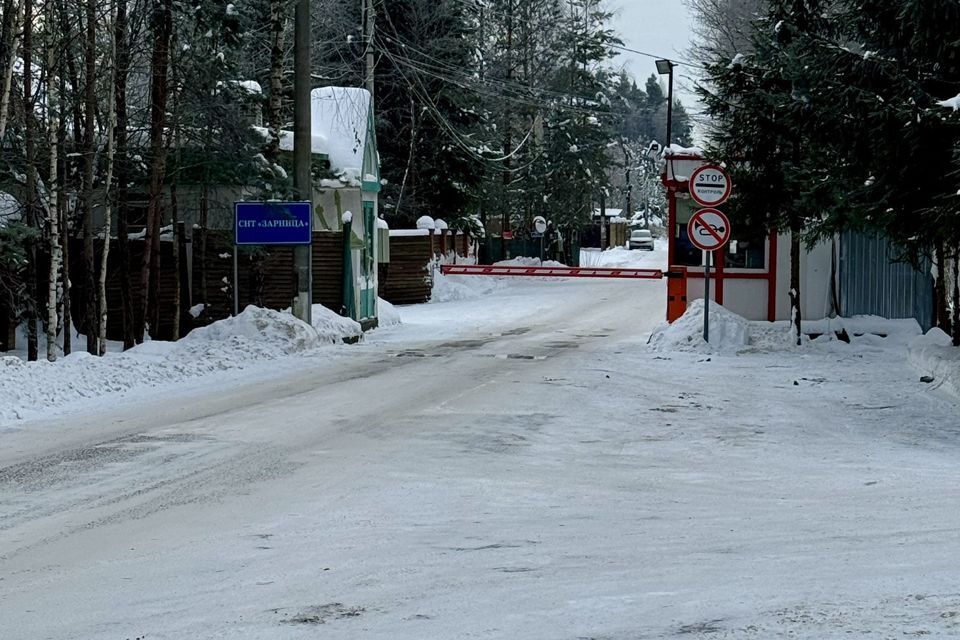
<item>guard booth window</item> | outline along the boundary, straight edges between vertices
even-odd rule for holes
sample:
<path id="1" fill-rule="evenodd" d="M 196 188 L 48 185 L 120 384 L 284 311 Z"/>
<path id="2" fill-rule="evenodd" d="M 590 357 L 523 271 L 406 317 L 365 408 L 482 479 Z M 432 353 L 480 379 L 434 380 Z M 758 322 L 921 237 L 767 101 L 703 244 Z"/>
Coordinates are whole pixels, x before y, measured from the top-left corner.
<path id="1" fill-rule="evenodd" d="M 701 266 L 703 262 L 702 258 L 703 252 L 692 244 L 687 235 L 687 226 L 692 216 L 700 207 L 693 202 L 689 197 L 681 197 L 679 193 L 676 202 L 676 222 L 674 230 L 674 263 L 679 266 Z"/>
<path id="2" fill-rule="evenodd" d="M 724 268 L 751 269 L 766 269 L 766 247 L 767 233 L 761 228 L 746 228 L 738 229 L 738 226 L 731 223 L 734 232 L 725 252 Z"/>

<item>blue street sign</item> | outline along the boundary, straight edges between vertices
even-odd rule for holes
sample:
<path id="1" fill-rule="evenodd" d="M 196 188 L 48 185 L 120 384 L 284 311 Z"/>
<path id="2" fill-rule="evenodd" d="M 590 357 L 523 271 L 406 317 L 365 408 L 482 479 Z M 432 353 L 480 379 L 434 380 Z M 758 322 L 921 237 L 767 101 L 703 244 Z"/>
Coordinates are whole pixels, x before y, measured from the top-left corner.
<path id="1" fill-rule="evenodd" d="M 312 240 L 312 207 L 310 202 L 235 202 L 235 245 L 310 245 Z"/>

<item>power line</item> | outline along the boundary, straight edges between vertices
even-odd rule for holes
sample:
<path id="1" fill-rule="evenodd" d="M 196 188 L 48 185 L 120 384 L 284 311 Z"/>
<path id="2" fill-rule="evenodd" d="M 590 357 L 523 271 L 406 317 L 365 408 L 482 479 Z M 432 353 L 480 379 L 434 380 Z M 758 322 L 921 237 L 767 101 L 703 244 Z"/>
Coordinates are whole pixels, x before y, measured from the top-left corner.
<path id="1" fill-rule="evenodd" d="M 389 56 L 395 64 L 399 62 L 418 72 L 472 91 L 483 96 L 509 100 L 516 103 L 534 107 L 547 109 L 554 108 L 575 113 L 597 116 L 617 116 L 616 111 L 579 105 L 566 104 L 561 102 L 547 102 L 541 98 L 554 98 L 558 100 L 576 100 L 590 102 L 589 98 L 564 92 L 555 91 L 494 78 L 485 78 L 481 81 L 458 68 L 438 60 L 398 40 L 383 36 L 399 45 L 404 49 L 411 49 L 432 62 L 427 62 L 392 53 Z M 500 88 L 500 92 L 485 89 L 487 87 Z M 381 51 L 387 52 L 386 47 L 381 47 Z"/>
<path id="2" fill-rule="evenodd" d="M 631 48 L 621 44 L 607 42 L 604 46 L 623 51 L 632 53 L 653 59 L 666 59 L 679 65 L 682 65 L 703 70 L 706 69 L 702 65 L 685 60 L 681 58 L 676 58 L 656 54 Z M 502 12 L 496 11 L 487 7 L 483 7 L 483 11 L 487 14 L 504 19 L 509 18 Z M 476 5 L 467 0 L 451 0 L 468 9 L 480 9 Z"/>

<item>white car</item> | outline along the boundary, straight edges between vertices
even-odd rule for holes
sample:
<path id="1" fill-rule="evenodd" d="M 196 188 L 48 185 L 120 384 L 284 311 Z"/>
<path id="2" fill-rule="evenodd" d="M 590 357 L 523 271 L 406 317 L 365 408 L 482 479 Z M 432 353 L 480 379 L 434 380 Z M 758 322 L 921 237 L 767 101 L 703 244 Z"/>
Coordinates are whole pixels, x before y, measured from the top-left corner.
<path id="1" fill-rule="evenodd" d="M 650 231 L 646 229 L 633 230 L 630 236 L 628 244 L 629 249 L 637 249 L 654 250 L 654 240 Z"/>

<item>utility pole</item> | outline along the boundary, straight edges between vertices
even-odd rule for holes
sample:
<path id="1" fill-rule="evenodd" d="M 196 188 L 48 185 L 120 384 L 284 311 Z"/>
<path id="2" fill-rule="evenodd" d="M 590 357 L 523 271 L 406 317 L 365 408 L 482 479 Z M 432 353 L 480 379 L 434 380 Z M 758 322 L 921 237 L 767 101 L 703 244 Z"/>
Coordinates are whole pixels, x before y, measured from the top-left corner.
<path id="1" fill-rule="evenodd" d="M 363 13 L 364 17 L 363 24 L 366 47 L 365 64 L 365 86 L 370 95 L 371 103 L 371 108 L 373 107 L 374 95 L 374 46 L 373 41 L 375 30 L 375 14 L 373 0 L 363 0 L 364 4 Z"/>
<path id="2" fill-rule="evenodd" d="M 312 145 L 310 92 L 311 88 L 311 45 L 310 0 L 297 0 L 295 8 L 294 59 L 294 188 L 299 200 L 312 203 L 311 161 Z M 293 305 L 294 315 L 307 323 L 312 323 L 312 245 L 299 245 L 294 248 L 295 266 L 297 270 L 297 296 Z"/>
<path id="3" fill-rule="evenodd" d="M 511 224 L 510 215 L 512 208 L 512 204 L 509 190 L 512 179 L 511 174 L 511 163 L 510 159 L 512 142 L 511 137 L 511 120 L 512 116 L 509 106 L 506 107 L 504 121 L 504 141 L 503 145 L 504 165 L 502 176 L 502 182 L 504 191 L 502 204 L 501 233 L 501 259 L 505 260 L 509 259 L 509 246 L 507 235 L 511 233 Z M 506 84 L 511 84 L 513 77 L 513 28 L 514 6 L 513 0 L 509 0 L 507 8 L 507 44 Z"/>

